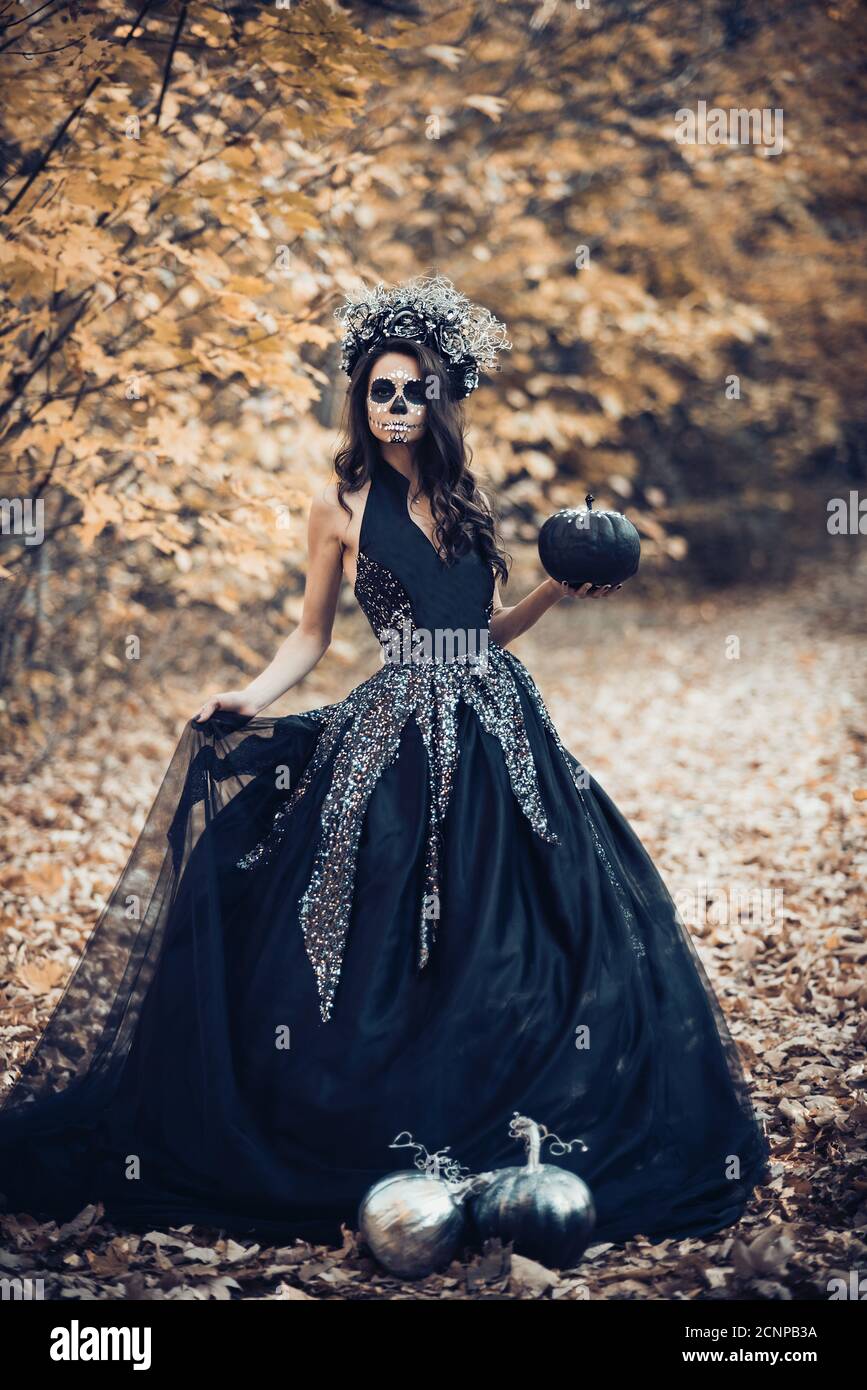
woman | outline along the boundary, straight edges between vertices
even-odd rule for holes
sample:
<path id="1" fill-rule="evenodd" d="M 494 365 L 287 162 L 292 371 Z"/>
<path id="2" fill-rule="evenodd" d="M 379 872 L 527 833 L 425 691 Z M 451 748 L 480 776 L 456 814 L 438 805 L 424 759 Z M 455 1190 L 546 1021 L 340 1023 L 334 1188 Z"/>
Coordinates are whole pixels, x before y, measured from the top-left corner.
<path id="1" fill-rule="evenodd" d="M 489 509 L 466 464 L 458 404 L 507 344 L 499 323 L 437 277 L 365 293 L 342 308 L 345 367 L 350 374 L 348 437 L 336 460 L 337 484 L 312 504 L 303 618 L 266 670 L 245 688 L 209 697 L 185 733 L 132 857 L 41 1040 L 0 1115 L 0 1184 L 11 1207 L 64 1216 L 99 1198 L 117 1223 L 197 1222 L 276 1238 L 335 1239 L 369 1185 L 396 1164 L 388 1145 L 401 1130 L 478 1172 L 517 1161 L 508 1123 L 516 1110 L 587 1146 L 557 1160 L 583 1177 L 596 1198 L 598 1240 L 707 1234 L 736 1220 L 766 1169 L 767 1150 L 727 1027 L 687 934 L 645 850 L 600 787 L 563 746 L 533 680 L 506 646 L 565 595 L 550 579 L 513 607 L 502 606 L 496 581 L 506 575 Z M 260 713 L 310 671 L 328 648 L 341 578 L 347 578 L 383 647 L 383 668 L 339 703 L 283 719 Z"/>

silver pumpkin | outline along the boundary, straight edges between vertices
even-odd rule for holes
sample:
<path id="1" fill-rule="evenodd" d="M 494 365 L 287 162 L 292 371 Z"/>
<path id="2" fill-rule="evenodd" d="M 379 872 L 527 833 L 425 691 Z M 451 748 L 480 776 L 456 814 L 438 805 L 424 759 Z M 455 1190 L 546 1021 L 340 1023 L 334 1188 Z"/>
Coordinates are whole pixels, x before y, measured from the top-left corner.
<path id="1" fill-rule="evenodd" d="M 430 1173 L 415 1171 L 397 1171 L 383 1177 L 368 1190 L 359 1207 L 359 1228 L 367 1244 L 380 1263 L 391 1273 L 408 1278 L 420 1278 L 446 1266 L 458 1251 L 464 1235 L 465 1217 L 463 1205 L 447 1182 Z"/>
<path id="2" fill-rule="evenodd" d="M 480 1239 L 498 1238 L 505 1244 L 511 1242 L 515 1252 L 553 1268 L 562 1269 L 574 1266 L 586 1249 L 595 1223 L 595 1209 L 590 1189 L 581 1179 L 557 1165 L 541 1163 L 541 1145 L 547 1138 L 552 1140 L 552 1152 L 568 1152 L 578 1144 L 586 1152 L 586 1146 L 579 1140 L 564 1142 L 533 1121 L 517 1114 L 510 1127 L 511 1137 L 524 1139 L 528 1155 L 525 1166 L 505 1168 L 486 1175 L 471 1201 L 472 1220 Z"/>
<path id="3" fill-rule="evenodd" d="M 359 1208 L 359 1227 L 366 1242 L 378 1260 L 392 1273 L 409 1278 L 423 1277 L 448 1264 L 459 1248 L 465 1233 L 466 1220 L 464 1202 L 474 1183 L 467 1171 L 445 1148 L 432 1154 L 407 1131 L 402 1131 L 388 1147 L 413 1150 L 415 1171 L 399 1171 L 386 1175 L 368 1190 Z"/>

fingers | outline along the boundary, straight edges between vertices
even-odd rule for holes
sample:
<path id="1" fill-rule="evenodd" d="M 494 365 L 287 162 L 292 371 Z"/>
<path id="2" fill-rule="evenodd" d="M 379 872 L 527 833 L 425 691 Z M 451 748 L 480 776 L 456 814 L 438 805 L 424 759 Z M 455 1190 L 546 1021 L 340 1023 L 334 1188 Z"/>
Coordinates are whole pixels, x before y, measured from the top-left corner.
<path id="1" fill-rule="evenodd" d="M 205 703 L 195 717 L 195 722 L 203 722 L 211 717 L 211 716 L 220 706 L 219 701 L 212 700 Z"/>
<path id="2" fill-rule="evenodd" d="M 561 584 L 565 597 L 570 599 L 579 598 L 585 598 L 606 597 L 622 588 L 622 584 L 612 585 L 598 585 L 588 582 L 576 587 L 563 580 Z"/>

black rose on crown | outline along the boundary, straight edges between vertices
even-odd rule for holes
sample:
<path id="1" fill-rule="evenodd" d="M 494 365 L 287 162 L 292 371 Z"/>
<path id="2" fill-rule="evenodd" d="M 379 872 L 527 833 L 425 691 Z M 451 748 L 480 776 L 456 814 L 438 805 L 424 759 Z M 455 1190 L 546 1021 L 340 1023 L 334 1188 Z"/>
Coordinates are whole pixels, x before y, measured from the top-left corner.
<path id="1" fill-rule="evenodd" d="M 341 365 L 350 376 L 361 356 L 385 338 L 392 337 L 418 342 L 438 352 L 445 360 L 453 391 L 458 398 L 466 397 L 479 385 L 479 369 L 495 370 L 499 352 L 510 348 L 505 327 L 488 309 L 472 304 L 445 276 L 417 277 L 404 285 L 388 289 L 383 285 L 361 291 L 357 297 L 349 299 L 334 312 L 343 326 L 343 349 Z"/>
<path id="2" fill-rule="evenodd" d="M 466 344 L 460 330 L 450 325 L 444 325 L 438 329 L 437 336 L 442 354 L 453 359 L 457 362 L 466 352 Z"/>
<path id="3" fill-rule="evenodd" d="M 412 308 L 405 308 L 398 311 L 384 321 L 385 335 L 401 337 L 423 341 L 428 330 L 421 315 Z"/>

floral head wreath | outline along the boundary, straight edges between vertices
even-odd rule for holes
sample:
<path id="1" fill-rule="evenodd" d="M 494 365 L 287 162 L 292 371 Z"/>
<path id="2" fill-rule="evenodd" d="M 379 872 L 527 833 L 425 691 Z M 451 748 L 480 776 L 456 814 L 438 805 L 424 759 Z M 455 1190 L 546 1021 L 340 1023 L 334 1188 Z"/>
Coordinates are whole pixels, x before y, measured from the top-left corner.
<path id="1" fill-rule="evenodd" d="M 496 370 L 498 352 L 510 349 L 505 326 L 488 309 L 470 302 L 444 275 L 415 277 L 396 287 L 386 288 L 382 283 L 349 296 L 334 312 L 343 329 L 342 367 L 350 377 L 361 356 L 386 338 L 403 338 L 420 343 L 438 352 L 446 362 L 452 387 L 457 398 L 465 398 L 479 385 L 479 370 Z"/>

